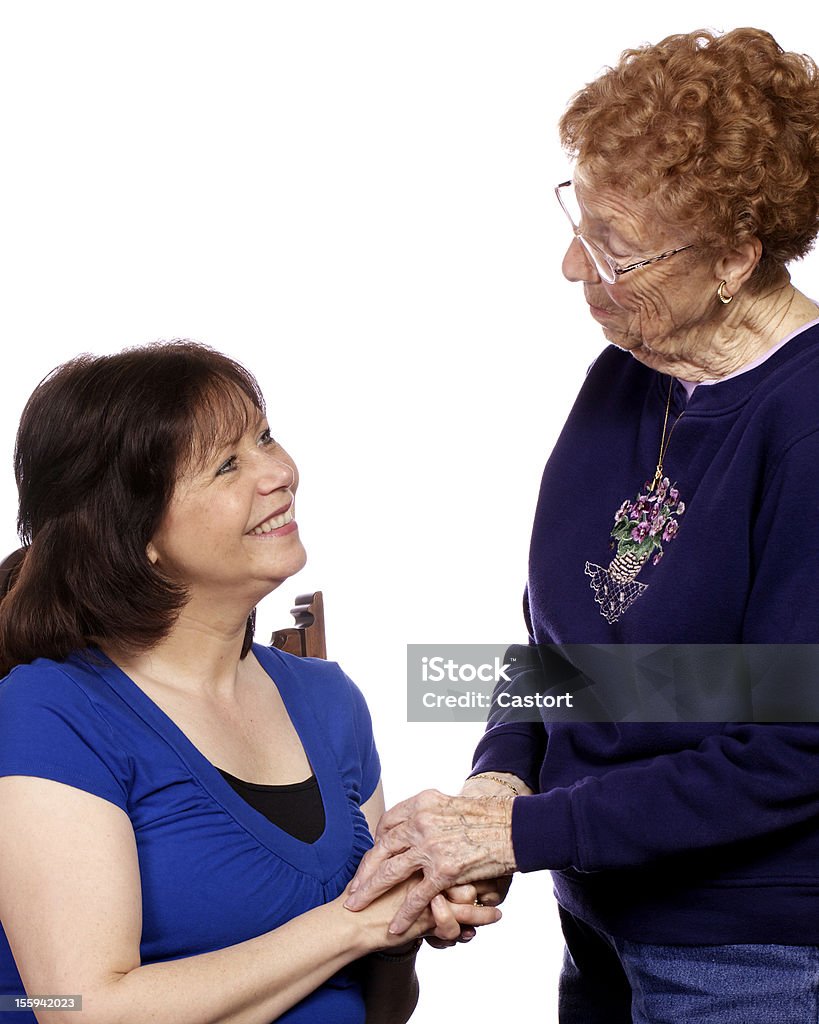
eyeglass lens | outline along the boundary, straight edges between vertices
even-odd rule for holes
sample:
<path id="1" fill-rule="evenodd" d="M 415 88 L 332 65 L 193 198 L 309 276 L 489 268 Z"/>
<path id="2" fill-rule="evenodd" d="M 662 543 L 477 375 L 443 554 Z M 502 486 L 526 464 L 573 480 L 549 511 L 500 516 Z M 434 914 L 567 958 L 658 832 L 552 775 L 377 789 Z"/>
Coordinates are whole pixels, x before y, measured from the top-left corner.
<path id="1" fill-rule="evenodd" d="M 611 266 L 600 251 L 596 249 L 592 243 L 579 233 L 579 227 L 582 217 L 582 213 L 575 192 L 573 184 L 571 182 L 559 188 L 559 197 L 575 229 L 576 236 L 583 248 L 585 254 L 589 258 L 602 279 L 608 283 L 614 283 L 616 276 Z"/>

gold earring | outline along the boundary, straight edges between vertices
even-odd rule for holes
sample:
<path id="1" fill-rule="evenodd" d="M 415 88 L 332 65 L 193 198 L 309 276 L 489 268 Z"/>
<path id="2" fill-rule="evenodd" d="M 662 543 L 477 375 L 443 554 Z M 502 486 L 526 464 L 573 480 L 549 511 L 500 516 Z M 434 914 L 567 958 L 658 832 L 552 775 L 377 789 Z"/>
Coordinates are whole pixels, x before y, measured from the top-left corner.
<path id="1" fill-rule="evenodd" d="M 721 303 L 726 305 L 732 302 L 734 296 L 726 294 L 725 290 L 727 282 L 724 279 L 720 284 L 717 290 L 717 295 Z"/>

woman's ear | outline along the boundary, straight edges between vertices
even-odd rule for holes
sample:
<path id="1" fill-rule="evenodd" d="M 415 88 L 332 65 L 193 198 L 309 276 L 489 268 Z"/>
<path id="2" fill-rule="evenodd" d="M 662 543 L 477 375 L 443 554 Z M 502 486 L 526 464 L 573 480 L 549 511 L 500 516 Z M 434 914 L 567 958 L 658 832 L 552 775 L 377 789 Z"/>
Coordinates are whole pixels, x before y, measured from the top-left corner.
<path id="1" fill-rule="evenodd" d="M 153 566 L 159 561 L 159 554 L 152 541 L 149 541 L 146 547 L 146 555 Z"/>
<path id="2" fill-rule="evenodd" d="M 758 264 L 762 254 L 762 245 L 758 238 L 751 237 L 736 247 L 727 251 L 718 258 L 715 269 L 717 277 L 725 283 L 727 293 L 732 296 L 736 294 L 748 280 Z"/>

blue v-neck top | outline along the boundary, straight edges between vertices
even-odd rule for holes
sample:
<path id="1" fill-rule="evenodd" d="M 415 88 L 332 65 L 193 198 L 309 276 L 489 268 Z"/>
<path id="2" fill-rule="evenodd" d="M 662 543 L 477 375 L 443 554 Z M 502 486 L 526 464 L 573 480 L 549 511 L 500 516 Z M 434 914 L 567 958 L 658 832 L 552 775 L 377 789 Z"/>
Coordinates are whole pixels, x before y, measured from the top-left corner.
<path id="1" fill-rule="evenodd" d="M 140 951 L 142 964 L 191 956 L 233 945 L 266 932 L 340 895 L 372 841 L 361 807 L 375 790 L 381 772 L 369 715 L 361 693 L 335 663 L 293 657 L 277 650 L 254 645 L 255 655 L 279 691 L 317 779 L 326 816 L 325 830 L 314 843 L 303 843 L 267 820 L 241 797 L 163 711 L 127 676 L 102 654 L 76 654 L 59 663 L 43 659 L 16 668 L 0 685 L 0 775 L 28 775 L 51 779 L 88 791 L 122 808 L 131 820 L 136 839 L 142 888 L 143 925 Z M 338 974 L 279 1020 L 363 1022 L 365 1010 L 354 967 Z M 4 934 L 0 934 L 0 993 L 19 994 L 24 992 Z M 14 1024 L 34 1024 L 35 1016 L 15 1011 Z"/>

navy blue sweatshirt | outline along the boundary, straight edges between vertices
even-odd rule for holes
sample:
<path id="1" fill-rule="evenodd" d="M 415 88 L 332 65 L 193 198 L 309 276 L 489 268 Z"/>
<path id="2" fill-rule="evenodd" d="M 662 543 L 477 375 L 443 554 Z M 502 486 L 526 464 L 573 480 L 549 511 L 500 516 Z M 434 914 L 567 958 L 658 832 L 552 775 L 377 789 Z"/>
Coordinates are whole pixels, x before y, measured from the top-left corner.
<path id="1" fill-rule="evenodd" d="M 546 467 L 533 530 L 527 597 L 531 641 L 543 644 L 770 644 L 819 643 L 819 326 L 802 331 L 755 369 L 695 391 L 688 403 L 682 385 L 611 346 L 594 363 Z M 514 800 L 513 843 L 520 870 L 553 869 L 559 903 L 585 920 L 629 940 L 684 944 L 755 942 L 819 944 L 819 724 L 562 723 L 546 721 L 493 723 L 476 750 L 474 771 L 511 771 L 527 781 L 536 794 Z M 670 388 L 671 395 L 663 481 L 650 491 Z"/>

